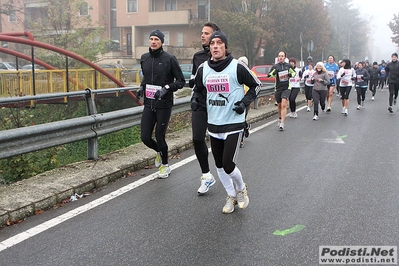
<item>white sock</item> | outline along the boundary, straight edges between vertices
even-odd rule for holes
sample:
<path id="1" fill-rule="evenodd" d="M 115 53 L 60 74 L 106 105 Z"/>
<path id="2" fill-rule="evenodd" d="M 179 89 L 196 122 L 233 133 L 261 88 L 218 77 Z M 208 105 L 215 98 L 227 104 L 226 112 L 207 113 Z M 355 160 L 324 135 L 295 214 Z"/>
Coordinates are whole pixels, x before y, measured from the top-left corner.
<path id="1" fill-rule="evenodd" d="M 228 174 L 230 177 L 234 182 L 238 191 L 244 190 L 245 186 L 242 175 L 240 171 L 236 166 L 232 173 Z"/>
<path id="2" fill-rule="evenodd" d="M 230 177 L 224 170 L 223 168 L 217 168 L 217 172 L 219 179 L 223 185 L 228 195 L 233 196 L 231 197 L 236 197 L 236 191 L 234 187 L 233 181 Z"/>
<path id="3" fill-rule="evenodd" d="M 211 173 L 209 172 L 205 173 L 202 173 L 202 175 L 206 177 L 208 179 L 212 178 L 211 177 Z"/>

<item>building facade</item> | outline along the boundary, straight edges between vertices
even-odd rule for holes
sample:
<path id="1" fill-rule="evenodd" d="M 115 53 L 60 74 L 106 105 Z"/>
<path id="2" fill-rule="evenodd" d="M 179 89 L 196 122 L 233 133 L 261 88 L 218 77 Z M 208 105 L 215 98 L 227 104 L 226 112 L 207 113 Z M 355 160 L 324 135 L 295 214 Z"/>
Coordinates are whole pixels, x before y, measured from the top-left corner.
<path id="1" fill-rule="evenodd" d="M 112 40 L 112 50 L 103 57 L 104 64 L 119 59 L 126 65 L 137 64 L 142 54 L 148 51 L 149 43 L 149 33 L 155 29 L 161 30 L 165 35 L 164 47 L 169 52 L 175 55 L 180 63 L 187 63 L 191 61 L 192 56 L 200 47 L 199 37 L 202 24 L 209 18 L 209 8 L 210 0 L 90 0 L 86 0 L 80 6 L 77 16 L 90 16 L 94 25 L 105 27 L 105 32 L 103 37 Z M 47 5 L 47 1 L 39 0 L 21 0 L 15 1 L 22 12 L 11 12 L 1 15 L 1 32 L 21 32 L 29 30 L 29 22 L 34 21 L 45 20 L 43 10 Z"/>

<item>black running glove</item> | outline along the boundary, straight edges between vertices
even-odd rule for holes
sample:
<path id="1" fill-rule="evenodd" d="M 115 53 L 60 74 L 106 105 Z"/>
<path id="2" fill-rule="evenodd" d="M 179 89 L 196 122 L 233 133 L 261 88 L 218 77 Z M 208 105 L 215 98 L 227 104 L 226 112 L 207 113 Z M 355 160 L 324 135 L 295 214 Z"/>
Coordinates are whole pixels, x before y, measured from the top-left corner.
<path id="1" fill-rule="evenodd" d="M 144 90 L 143 86 L 140 86 L 139 89 L 138 88 L 136 92 L 137 98 L 138 98 L 142 97 L 144 93 Z"/>
<path id="2" fill-rule="evenodd" d="M 246 108 L 245 104 L 241 101 L 237 101 L 234 105 L 236 106 L 231 110 L 233 110 L 237 113 L 239 114 L 243 114 Z"/>
<path id="3" fill-rule="evenodd" d="M 199 99 L 196 97 L 192 97 L 191 102 L 191 110 L 193 111 L 197 111 L 199 107 Z"/>
<path id="4" fill-rule="evenodd" d="M 165 96 L 168 91 L 168 89 L 164 87 L 161 87 L 163 88 L 159 90 L 155 93 L 154 98 L 157 99 L 161 99 Z"/>

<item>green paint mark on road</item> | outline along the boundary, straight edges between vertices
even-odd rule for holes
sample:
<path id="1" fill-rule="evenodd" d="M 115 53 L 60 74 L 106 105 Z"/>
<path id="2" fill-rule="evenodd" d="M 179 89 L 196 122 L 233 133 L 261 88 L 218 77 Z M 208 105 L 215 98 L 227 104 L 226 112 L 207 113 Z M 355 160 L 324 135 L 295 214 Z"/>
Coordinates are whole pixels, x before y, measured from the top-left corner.
<path id="1" fill-rule="evenodd" d="M 344 135 L 336 137 L 342 139 L 347 137 L 347 135 Z"/>
<path id="2" fill-rule="evenodd" d="M 283 230 L 279 231 L 281 230 L 275 230 L 277 231 L 273 232 L 273 235 L 285 236 L 285 235 L 293 233 L 298 232 L 304 229 L 306 226 L 298 224 L 291 228 Z"/>

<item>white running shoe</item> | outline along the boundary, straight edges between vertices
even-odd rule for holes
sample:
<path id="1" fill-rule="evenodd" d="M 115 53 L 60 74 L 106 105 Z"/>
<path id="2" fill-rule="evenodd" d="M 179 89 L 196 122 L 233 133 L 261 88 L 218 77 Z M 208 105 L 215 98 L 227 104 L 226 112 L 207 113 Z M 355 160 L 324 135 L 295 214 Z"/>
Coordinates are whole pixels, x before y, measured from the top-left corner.
<path id="1" fill-rule="evenodd" d="M 342 114 L 345 114 L 345 107 L 342 107 Z"/>
<path id="2" fill-rule="evenodd" d="M 307 112 L 310 112 L 311 111 L 309 105 L 307 108 Z"/>
<path id="3" fill-rule="evenodd" d="M 375 100 L 374 96 L 370 99 L 373 101 Z"/>
<path id="4" fill-rule="evenodd" d="M 348 114 L 348 109 L 346 107 L 344 112 L 345 116 L 349 115 Z"/>
<path id="5" fill-rule="evenodd" d="M 247 191 L 248 186 L 249 185 L 245 184 L 244 189 L 241 191 L 237 191 L 237 203 L 240 209 L 244 209 L 248 206 L 249 202 L 249 199 Z"/>
<path id="6" fill-rule="evenodd" d="M 357 110 L 360 110 L 361 109 L 361 105 L 358 105 L 357 108 Z"/>
<path id="7" fill-rule="evenodd" d="M 318 120 L 320 118 L 316 115 L 314 115 L 313 120 Z"/>
<path id="8" fill-rule="evenodd" d="M 171 170 L 169 166 L 170 165 L 161 165 L 159 168 L 158 178 L 163 179 L 167 178 L 171 172 Z"/>
<path id="9" fill-rule="evenodd" d="M 293 118 L 297 118 L 298 117 L 297 112 L 294 112 L 293 114 Z"/>
<path id="10" fill-rule="evenodd" d="M 211 186 L 215 184 L 216 181 L 214 177 L 211 173 L 206 173 L 208 174 L 203 174 L 201 177 L 201 184 L 198 190 L 199 195 L 200 194 L 204 194 L 208 191 Z"/>
<path id="11" fill-rule="evenodd" d="M 281 118 L 278 118 L 278 127 L 280 127 L 281 122 Z"/>
<path id="12" fill-rule="evenodd" d="M 280 122 L 279 129 L 281 131 L 285 130 L 284 129 L 284 123 L 282 122 Z"/>
<path id="13" fill-rule="evenodd" d="M 226 204 L 224 206 L 222 210 L 222 212 L 227 214 L 230 213 L 234 212 L 234 208 L 236 204 L 237 206 L 237 202 L 236 198 L 229 195 L 228 195 L 226 200 Z"/>

